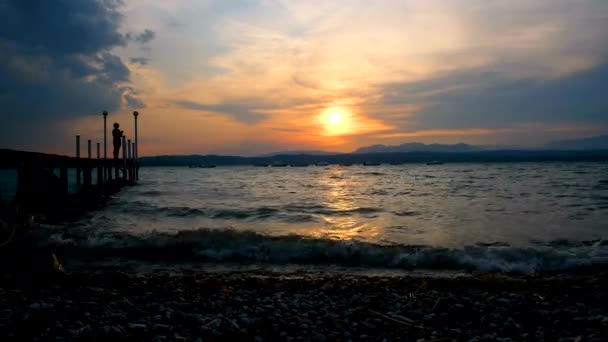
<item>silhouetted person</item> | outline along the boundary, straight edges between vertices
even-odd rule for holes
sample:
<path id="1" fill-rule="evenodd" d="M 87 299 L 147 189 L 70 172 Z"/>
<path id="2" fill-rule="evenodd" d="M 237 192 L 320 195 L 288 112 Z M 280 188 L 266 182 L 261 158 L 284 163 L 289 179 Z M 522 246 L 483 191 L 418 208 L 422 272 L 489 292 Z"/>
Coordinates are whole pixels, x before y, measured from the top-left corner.
<path id="1" fill-rule="evenodd" d="M 114 159 L 118 159 L 121 146 L 121 142 L 123 134 L 123 130 L 119 130 L 119 125 L 118 123 L 114 123 L 113 127 L 115 128 L 112 130 L 113 142 L 114 149 L 113 151 Z"/>

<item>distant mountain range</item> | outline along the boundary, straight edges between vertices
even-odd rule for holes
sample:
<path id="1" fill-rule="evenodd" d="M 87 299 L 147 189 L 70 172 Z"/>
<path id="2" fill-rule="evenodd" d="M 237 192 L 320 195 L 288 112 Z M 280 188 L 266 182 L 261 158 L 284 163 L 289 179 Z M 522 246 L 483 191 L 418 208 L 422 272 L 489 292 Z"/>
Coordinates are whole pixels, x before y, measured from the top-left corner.
<path id="1" fill-rule="evenodd" d="M 175 166 L 198 165 L 269 165 L 277 163 L 282 163 L 299 166 L 318 163 L 341 164 L 385 163 L 398 164 L 406 163 L 453 162 L 511 162 L 532 161 L 536 162 L 547 161 L 608 161 L 608 136 L 599 136 L 591 138 L 558 141 L 550 143 L 541 148 L 522 148 L 491 146 L 478 146 L 463 144 L 434 144 L 408 143 L 394 146 L 376 145 L 359 148 L 352 153 L 337 153 L 314 150 L 286 151 L 271 153 L 265 155 L 253 157 L 210 155 L 184 155 L 141 157 L 140 162 L 142 166 Z"/>
<path id="2" fill-rule="evenodd" d="M 427 144 L 414 142 L 397 145 L 383 145 L 381 144 L 362 147 L 352 152 L 356 154 L 367 153 L 392 153 L 415 152 L 445 152 L 458 153 L 503 150 L 541 150 L 545 149 L 558 150 L 589 150 L 608 149 L 608 135 L 594 137 L 550 142 L 541 148 L 493 146 L 489 145 L 484 145 L 480 146 L 461 143 L 453 144 Z M 299 151 L 287 151 L 275 152 L 258 156 L 260 157 L 269 157 L 281 155 L 336 155 L 341 153 L 316 150 L 303 150 Z"/>
<path id="3" fill-rule="evenodd" d="M 265 166 L 278 163 L 299 166 L 323 163 L 349 165 L 366 163 L 371 164 L 391 164 L 443 162 L 447 163 L 476 162 L 511 162 L 576 161 L 608 161 L 608 150 L 559 151 L 551 150 L 503 150 L 499 151 L 451 152 L 402 152 L 380 153 L 347 153 L 332 155 L 282 155 L 267 157 L 250 157 L 206 155 L 140 157 L 140 164 L 144 166 L 232 165 L 254 165 Z"/>
<path id="4" fill-rule="evenodd" d="M 589 138 L 566 140 L 552 142 L 546 145 L 545 144 L 545 148 L 555 150 L 608 150 L 608 135 L 599 136 Z"/>
<path id="5" fill-rule="evenodd" d="M 293 151 L 286 151 L 274 152 L 261 155 L 257 156 L 260 157 L 269 157 L 281 155 L 332 155 L 341 154 L 338 152 L 331 152 L 316 150 L 295 150 Z"/>
<path id="6" fill-rule="evenodd" d="M 434 144 L 412 143 L 404 143 L 404 144 L 392 146 L 388 145 L 374 145 L 360 148 L 352 153 L 384 153 L 407 152 L 474 152 L 483 150 L 482 148 L 475 146 L 462 143 L 449 145 L 447 144 Z"/>

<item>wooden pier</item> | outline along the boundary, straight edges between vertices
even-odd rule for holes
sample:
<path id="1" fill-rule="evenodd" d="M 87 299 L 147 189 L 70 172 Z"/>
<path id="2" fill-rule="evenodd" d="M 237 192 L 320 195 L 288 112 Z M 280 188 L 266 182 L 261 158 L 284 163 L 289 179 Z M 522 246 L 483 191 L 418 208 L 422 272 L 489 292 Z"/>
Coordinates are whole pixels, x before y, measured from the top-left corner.
<path id="1" fill-rule="evenodd" d="M 139 171 L 138 163 L 134 157 L 117 159 L 101 159 L 72 157 L 39 153 L 0 149 L 0 169 L 15 169 L 17 173 L 16 205 L 22 213 L 32 214 L 37 213 L 42 213 L 46 215 L 57 213 L 65 213 L 72 210 L 71 206 L 78 206 L 92 203 L 105 195 L 116 192 L 123 186 L 135 184 L 138 178 Z M 78 189 L 77 193 L 69 193 L 70 183 L 75 183 Z M 70 182 L 69 176 L 77 178 Z M 77 171 L 70 173 L 68 169 L 73 169 Z"/>

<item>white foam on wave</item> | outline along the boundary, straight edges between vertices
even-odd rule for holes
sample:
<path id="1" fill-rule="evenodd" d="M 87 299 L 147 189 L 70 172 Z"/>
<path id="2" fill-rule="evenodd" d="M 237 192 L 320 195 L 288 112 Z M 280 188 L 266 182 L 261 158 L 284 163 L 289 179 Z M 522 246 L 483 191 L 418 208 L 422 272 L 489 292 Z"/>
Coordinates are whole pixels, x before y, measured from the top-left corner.
<path id="1" fill-rule="evenodd" d="M 577 243 L 555 246 L 538 246 L 527 248 L 519 248 L 502 245 L 480 246 L 467 246 L 463 248 L 436 248 L 427 246 L 381 245 L 351 240 L 341 240 L 319 239 L 294 235 L 273 237 L 251 232 L 228 230 L 199 229 L 175 234 L 163 233 L 150 233 L 143 235 L 135 235 L 118 233 L 95 235 L 88 234 L 76 235 L 55 234 L 43 241 L 53 248 L 76 257 L 119 258 L 134 260 L 229 262 L 248 264 L 252 263 L 318 265 L 336 265 L 346 267 L 358 267 L 412 270 L 462 270 L 470 272 L 510 272 L 530 274 L 542 272 L 572 271 L 584 268 L 605 268 L 608 264 L 608 244 L 601 240 L 594 243 Z"/>

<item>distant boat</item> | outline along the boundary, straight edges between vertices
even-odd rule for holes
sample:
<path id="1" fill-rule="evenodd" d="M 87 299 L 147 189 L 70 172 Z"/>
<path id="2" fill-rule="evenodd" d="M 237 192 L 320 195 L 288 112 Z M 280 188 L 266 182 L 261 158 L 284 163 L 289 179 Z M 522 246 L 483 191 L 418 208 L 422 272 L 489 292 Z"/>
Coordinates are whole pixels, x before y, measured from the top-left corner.
<path id="1" fill-rule="evenodd" d="M 367 161 L 362 164 L 365 166 L 377 166 L 381 165 L 380 163 L 372 162 L 367 162 Z"/>
<path id="2" fill-rule="evenodd" d="M 440 165 L 444 164 L 443 162 L 439 161 L 432 161 L 428 162 L 425 164 L 430 165 Z"/>
<path id="3" fill-rule="evenodd" d="M 316 166 L 327 166 L 330 164 L 327 162 L 320 162 L 316 163 Z"/>

